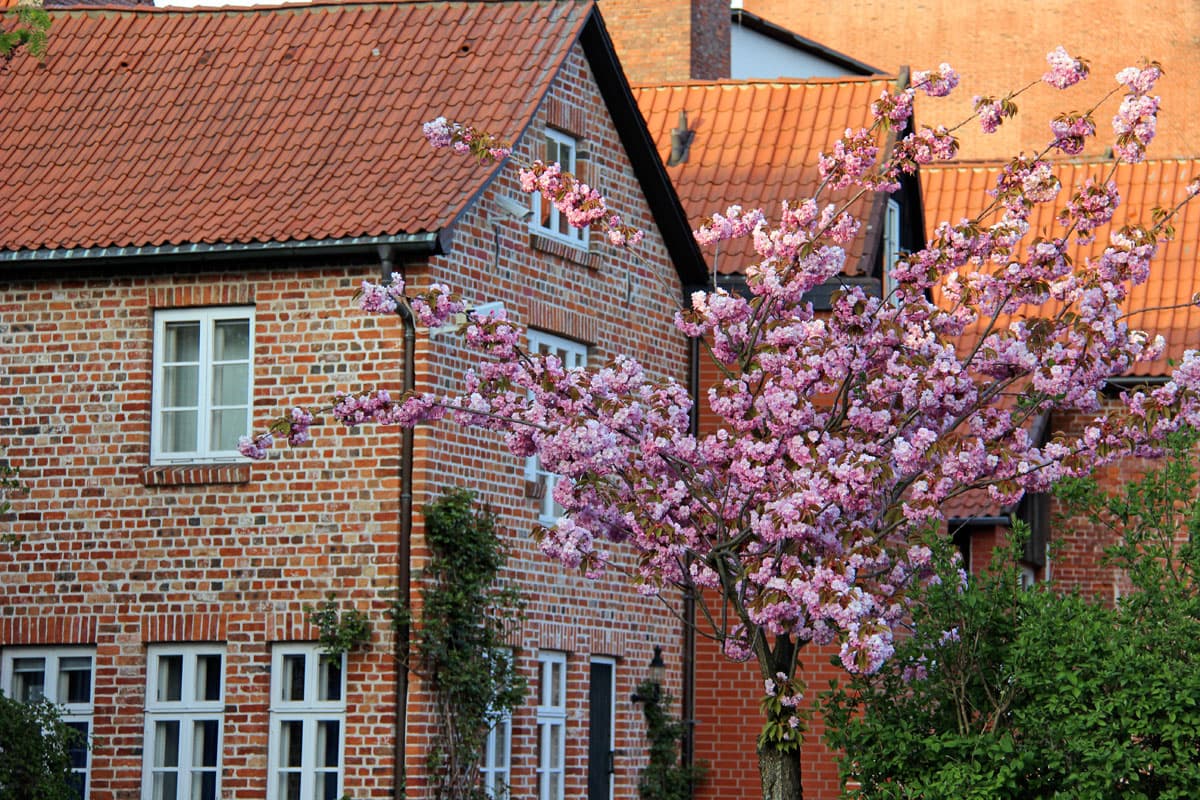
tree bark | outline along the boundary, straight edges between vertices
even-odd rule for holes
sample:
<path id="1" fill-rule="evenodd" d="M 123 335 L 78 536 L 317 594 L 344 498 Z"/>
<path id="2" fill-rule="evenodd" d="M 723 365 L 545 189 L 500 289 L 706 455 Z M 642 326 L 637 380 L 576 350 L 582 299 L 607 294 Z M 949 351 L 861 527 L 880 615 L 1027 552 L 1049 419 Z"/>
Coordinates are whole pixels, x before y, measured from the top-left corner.
<path id="1" fill-rule="evenodd" d="M 803 794 L 801 775 L 801 759 L 799 751 L 784 752 L 774 749 L 758 749 L 758 756 L 763 800 L 802 800 Z"/>

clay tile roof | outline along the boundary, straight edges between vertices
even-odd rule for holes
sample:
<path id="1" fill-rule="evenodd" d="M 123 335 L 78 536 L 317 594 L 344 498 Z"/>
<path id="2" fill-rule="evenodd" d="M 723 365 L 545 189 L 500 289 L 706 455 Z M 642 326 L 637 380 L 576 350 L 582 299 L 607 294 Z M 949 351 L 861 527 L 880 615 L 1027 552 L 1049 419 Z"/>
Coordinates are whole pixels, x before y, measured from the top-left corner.
<path id="1" fill-rule="evenodd" d="M 846 129 L 870 126 L 870 105 L 884 89 L 894 87 L 895 77 L 804 80 L 692 82 L 634 87 L 637 100 L 664 162 L 671 152 L 671 131 L 678 127 L 679 111 L 686 111 L 689 129 L 695 131 L 686 163 L 667 168 L 690 220 L 696 228 L 706 216 L 737 203 L 748 209 L 759 207 L 776 220 L 782 200 L 797 201 L 810 198 L 818 185 L 817 156 L 830 148 Z M 718 271 L 727 274 L 743 271 L 755 255 L 749 242 L 742 239 L 718 253 Z M 848 252 L 847 272 L 856 273 L 866 237 L 861 235 Z M 857 200 L 850 210 L 865 220 L 873 197 L 868 193 Z M 828 195 L 845 200 L 848 193 Z"/>
<path id="2" fill-rule="evenodd" d="M 581 0 L 521 2 L 390 2 L 196 10 L 105 8 L 56 12 L 45 62 L 18 57 L 0 81 L 0 184 L 5 187 L 0 226 L 0 251 L 295 241 L 437 232 L 449 224 L 491 176 L 471 160 L 432 150 L 421 136 L 420 124 L 441 114 L 514 136 L 524 130 L 594 6 Z"/>
<path id="3" fill-rule="evenodd" d="M 1152 264 L 1149 281 L 1134 289 L 1128 302 L 1129 309 L 1157 309 L 1128 319 L 1131 326 L 1164 336 L 1168 345 L 1163 360 L 1135 365 L 1132 377 L 1155 377 L 1167 374 L 1167 359 L 1178 361 L 1184 350 L 1200 348 L 1200 310 L 1190 300 L 1200 289 L 1200 206 L 1193 201 L 1175 218 L 1176 238 L 1162 245 Z M 1111 224 L 1115 228 L 1134 223 L 1150 224 L 1153 207 L 1171 208 L 1186 196 L 1185 189 L 1189 181 L 1200 176 L 1200 159 L 1181 159 L 1118 165 L 1114 178 L 1123 199 Z M 955 222 L 978 214 L 990 199 L 985 191 L 993 186 L 1004 165 L 997 162 L 922 169 L 921 175 L 927 231 L 931 234 L 941 221 Z M 1055 164 L 1055 171 L 1064 186 L 1059 198 L 1064 201 L 1074 187 L 1090 177 L 1101 180 L 1112 170 L 1112 161 L 1087 162 L 1063 162 Z M 1058 204 L 1040 205 L 1030 221 L 1032 227 L 1027 241 L 1038 235 L 1057 236 L 1064 230 L 1053 218 Z M 1108 240 L 1103 229 L 1092 244 L 1072 247 L 1071 257 L 1077 264 L 1089 256 L 1099 256 Z"/>

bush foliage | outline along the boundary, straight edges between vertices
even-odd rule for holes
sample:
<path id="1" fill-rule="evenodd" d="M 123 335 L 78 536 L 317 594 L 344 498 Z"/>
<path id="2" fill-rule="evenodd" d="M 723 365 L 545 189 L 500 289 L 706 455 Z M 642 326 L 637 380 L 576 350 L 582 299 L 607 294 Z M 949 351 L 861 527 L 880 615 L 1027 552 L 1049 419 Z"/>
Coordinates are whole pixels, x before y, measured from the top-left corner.
<path id="1" fill-rule="evenodd" d="M 1114 496 L 1104 495 L 1093 481 L 1073 481 L 1058 490 L 1070 510 L 1118 533 L 1118 543 L 1108 551 L 1109 564 L 1126 570 L 1135 589 L 1114 605 L 1097 598 L 1055 593 L 1052 586 L 1023 590 L 1010 553 L 1001 555 L 987 575 L 973 577 L 964 591 L 950 581 L 932 589 L 914 617 L 914 635 L 898 647 L 897 657 L 876 675 L 856 679 L 826 696 L 830 743 L 844 751 L 841 768 L 847 796 L 864 800 L 882 798 L 1014 798 L 1200 798 L 1200 618 L 1195 577 L 1197 532 L 1196 471 L 1189 457 L 1192 440 L 1185 437 L 1172 442 L 1173 457 Z"/>

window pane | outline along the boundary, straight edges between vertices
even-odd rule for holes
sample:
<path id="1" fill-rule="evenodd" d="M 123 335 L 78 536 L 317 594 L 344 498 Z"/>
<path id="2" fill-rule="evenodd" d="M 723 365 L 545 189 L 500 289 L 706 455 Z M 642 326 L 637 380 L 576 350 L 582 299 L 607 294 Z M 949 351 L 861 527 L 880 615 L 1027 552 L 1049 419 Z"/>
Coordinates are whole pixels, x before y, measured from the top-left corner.
<path id="1" fill-rule="evenodd" d="M 305 667 L 306 657 L 302 653 L 292 655 L 285 655 L 282 660 L 283 675 L 281 682 L 281 701 L 300 702 L 304 701 Z"/>
<path id="2" fill-rule="evenodd" d="M 13 696 L 18 700 L 25 703 L 34 702 L 44 697 L 45 691 L 45 658 L 16 658 L 13 663 L 14 676 L 13 680 L 14 686 Z"/>
<path id="3" fill-rule="evenodd" d="M 86 770 L 88 750 L 88 734 L 89 724 L 85 722 L 65 722 L 64 725 L 75 733 L 70 743 L 69 750 L 70 765 L 73 770 Z"/>
<path id="4" fill-rule="evenodd" d="M 206 771 L 198 773 L 194 772 L 192 775 L 192 792 L 190 800 L 216 800 L 217 795 L 216 791 L 217 775 L 216 771 Z"/>
<path id="5" fill-rule="evenodd" d="M 174 768 L 179 766 L 179 733 L 180 723 L 176 721 L 161 721 L 155 724 L 155 743 L 154 766 L 158 768 L 166 767 Z M 174 797 L 173 790 L 170 796 Z"/>
<path id="6" fill-rule="evenodd" d="M 340 722 L 335 720 L 322 720 L 317 722 L 317 768 L 337 767 L 340 763 L 340 753 L 341 749 L 340 736 Z"/>
<path id="7" fill-rule="evenodd" d="M 219 701 L 221 697 L 221 666 L 222 658 L 220 654 L 197 655 L 196 664 L 196 676 L 195 699 L 203 701 Z"/>
<path id="8" fill-rule="evenodd" d="M 336 701 L 341 699 L 342 671 L 342 661 L 341 657 L 332 660 L 323 656 L 320 659 L 320 676 L 319 701 Z"/>
<path id="9" fill-rule="evenodd" d="M 91 702 L 91 657 L 66 657 L 59 660 L 58 702 L 68 704 L 84 704 Z"/>
<path id="10" fill-rule="evenodd" d="M 214 406 L 246 406 L 248 400 L 249 370 L 249 364 L 230 364 L 213 366 L 212 402 Z"/>
<path id="11" fill-rule="evenodd" d="M 183 365 L 179 366 L 164 366 L 163 371 L 163 388 L 162 405 L 166 408 L 195 408 L 198 404 L 199 399 L 198 395 L 199 391 L 198 382 L 199 368 L 195 365 Z"/>
<path id="12" fill-rule="evenodd" d="M 179 702 L 182 698 L 182 681 L 183 655 L 167 655 L 158 657 L 158 674 L 156 699 L 160 702 Z"/>
<path id="13" fill-rule="evenodd" d="M 175 412 L 164 412 L 162 416 L 163 427 L 162 440 L 162 448 L 164 452 L 191 452 L 196 450 L 197 427 L 197 413 L 193 411 L 179 411 Z"/>
<path id="14" fill-rule="evenodd" d="M 280 767 L 300 767 L 302 763 L 303 751 L 303 722 L 298 720 L 281 721 L 280 728 Z"/>
<path id="15" fill-rule="evenodd" d="M 559 725 L 549 725 L 549 740 L 547 757 L 546 762 L 549 769 L 557 770 L 562 768 L 561 758 L 562 750 L 562 738 L 563 728 Z"/>
<path id="16" fill-rule="evenodd" d="M 247 425 L 247 412 L 245 408 L 213 411 L 209 446 L 212 451 L 227 451 L 236 449 L 239 437 L 248 434 Z"/>
<path id="17" fill-rule="evenodd" d="M 301 775 L 298 773 L 288 773 L 282 776 L 281 780 L 283 796 L 287 800 L 301 800 Z"/>
<path id="18" fill-rule="evenodd" d="M 213 355 L 214 361 L 249 360 L 249 345 L 250 333 L 248 320 L 225 320 L 216 322 L 214 329 Z"/>
<path id="19" fill-rule="evenodd" d="M 199 349 L 200 327 L 199 322 L 191 321 L 189 322 L 172 322 L 165 325 L 165 339 L 163 351 L 164 361 L 168 363 L 177 362 L 199 362 Z"/>
<path id="20" fill-rule="evenodd" d="M 205 767 L 214 768 L 218 765 L 219 743 L 219 724 L 217 720 L 203 720 L 195 723 L 193 734 L 192 759 L 192 766 L 201 768 Z"/>
<path id="21" fill-rule="evenodd" d="M 167 773 L 155 773 L 153 780 L 153 800 L 176 800 L 177 796 L 177 788 L 178 774 L 174 772 Z"/>

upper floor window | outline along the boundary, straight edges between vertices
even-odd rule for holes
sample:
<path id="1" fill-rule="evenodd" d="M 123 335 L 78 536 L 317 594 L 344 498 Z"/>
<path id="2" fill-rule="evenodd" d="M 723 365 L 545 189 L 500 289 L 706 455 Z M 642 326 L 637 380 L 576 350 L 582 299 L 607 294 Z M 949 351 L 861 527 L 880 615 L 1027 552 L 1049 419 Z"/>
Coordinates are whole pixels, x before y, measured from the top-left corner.
<path id="1" fill-rule="evenodd" d="M 271 722 L 269 748 L 268 799 L 273 800 L 336 800 L 342 796 L 342 759 L 345 723 L 345 655 L 328 657 L 314 644 L 275 645 L 272 656 L 271 679 Z"/>
<path id="2" fill-rule="evenodd" d="M 143 797 L 153 800 L 216 800 L 220 792 L 221 746 L 224 704 L 223 691 L 223 648 L 218 645 L 171 645 L 151 648 L 148 655 Z"/>
<path id="3" fill-rule="evenodd" d="M 52 648 L 12 647 L 5 649 L 0 666 L 0 688 L 6 696 L 27 703 L 45 700 L 59 707 L 61 721 L 78 736 L 71 742 L 69 754 L 73 779 L 72 796 L 78 800 L 85 800 L 88 796 L 88 779 L 90 764 L 89 738 L 92 726 L 94 682 L 94 650 L 90 648 L 70 647 Z"/>
<path id="4" fill-rule="evenodd" d="M 568 242 L 578 247 L 587 249 L 587 229 L 571 227 L 566 217 L 554 205 L 539 194 L 534 193 L 532 200 L 533 215 L 531 225 L 534 231 Z M 551 129 L 545 129 L 545 146 L 543 160 L 547 163 L 558 162 L 563 172 L 569 172 L 577 177 L 577 142 L 573 136 Z"/>
<path id="5" fill-rule="evenodd" d="M 543 332 L 531 329 L 527 332 L 530 353 L 556 355 L 561 361 L 564 368 L 568 370 L 587 366 L 587 347 L 581 343 Z M 538 493 L 541 499 L 539 518 L 545 523 L 549 523 L 561 515 L 563 510 L 553 499 L 553 494 L 558 475 L 544 470 L 537 456 L 531 456 L 526 462 L 526 480 L 539 485 Z"/>
<path id="6" fill-rule="evenodd" d="M 230 460 L 238 457 L 238 439 L 250 432 L 252 396 L 253 307 L 218 307 L 211 308 L 163 310 L 155 313 L 152 409 L 152 463 Z"/>

